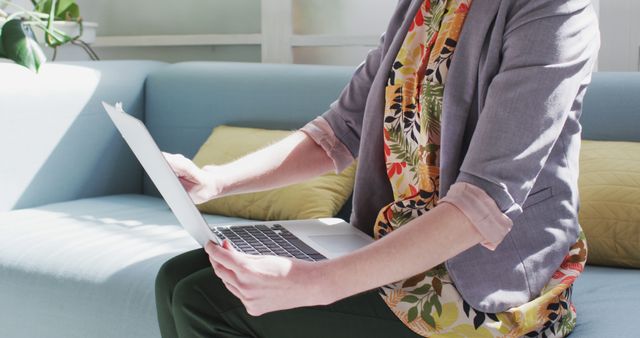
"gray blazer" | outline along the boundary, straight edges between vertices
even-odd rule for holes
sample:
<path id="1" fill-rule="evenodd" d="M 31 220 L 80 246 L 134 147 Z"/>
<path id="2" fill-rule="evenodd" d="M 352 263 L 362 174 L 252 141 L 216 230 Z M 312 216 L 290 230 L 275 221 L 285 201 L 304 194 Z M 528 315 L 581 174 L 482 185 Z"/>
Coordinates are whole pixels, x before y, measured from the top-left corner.
<path id="1" fill-rule="evenodd" d="M 477 310 L 495 313 L 520 305 L 538 296 L 577 238 L 579 227 L 577 219 L 578 197 L 577 180 L 581 129 L 578 119 L 599 46 L 597 18 L 589 0 L 474 0 L 462 31 L 447 80 L 442 119 L 440 196 L 444 196 L 454 182 L 467 182 L 482 188 L 514 223 L 512 230 L 494 252 L 478 245 L 445 262 L 448 270 L 463 298 Z M 386 174 L 382 138 L 384 99 L 384 89 L 390 69 L 411 22 L 423 0 L 400 0 L 378 48 L 370 52 L 338 99 L 324 115 L 338 138 L 359 161 L 353 200 L 352 224 L 370 234 L 379 209 L 393 200 L 392 191 Z"/>

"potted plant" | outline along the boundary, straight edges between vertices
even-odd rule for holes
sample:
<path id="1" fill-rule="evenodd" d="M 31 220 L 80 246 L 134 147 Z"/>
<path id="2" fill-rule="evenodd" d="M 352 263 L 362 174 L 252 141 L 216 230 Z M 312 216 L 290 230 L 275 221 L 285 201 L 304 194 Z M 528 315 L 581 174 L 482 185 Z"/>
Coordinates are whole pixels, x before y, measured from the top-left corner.
<path id="1" fill-rule="evenodd" d="M 46 57 L 36 37 L 36 33 L 42 32 L 41 39 L 44 44 L 54 49 L 54 60 L 56 53 L 57 47 L 69 43 L 78 45 L 84 49 L 93 60 L 98 59 L 96 54 L 81 38 L 84 26 L 80 14 L 79 7 L 74 0 L 31 0 L 33 7 L 32 11 L 8 0 L 0 0 L 0 57 L 8 58 L 19 64 L 37 72 L 42 64 L 46 61 Z M 75 34 L 62 29 L 60 22 L 72 23 L 78 27 Z"/>

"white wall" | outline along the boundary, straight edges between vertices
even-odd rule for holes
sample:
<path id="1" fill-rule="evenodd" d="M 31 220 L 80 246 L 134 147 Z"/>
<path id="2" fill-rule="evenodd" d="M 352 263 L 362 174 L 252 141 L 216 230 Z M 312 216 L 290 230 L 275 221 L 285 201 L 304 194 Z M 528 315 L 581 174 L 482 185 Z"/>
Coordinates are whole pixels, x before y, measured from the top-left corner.
<path id="1" fill-rule="evenodd" d="M 366 35 L 380 36 L 385 30 L 388 22 L 397 2 L 393 0 L 293 0 L 293 29 L 295 34 Z M 371 47 L 298 47 L 293 50 L 294 63 L 355 65 L 361 62 Z"/>
<path id="2" fill-rule="evenodd" d="M 254 33 L 260 32 L 260 0 L 183 0 L 177 1 L 155 0 L 78 0 L 82 14 L 85 20 L 99 22 L 98 36 L 126 35 Z M 293 0 L 293 34 L 322 34 L 379 35 L 384 31 L 388 19 L 396 4 L 397 0 Z M 640 0 L 592 0 L 599 11 L 602 36 L 602 45 L 599 63 L 599 71 L 639 71 L 640 61 Z M 188 47 L 118 47 L 98 48 L 97 52 L 104 59 L 124 59 L 129 58 L 162 60 L 171 62 L 185 60 L 209 60 L 260 61 L 260 46 L 208 46 Z M 298 47 L 293 50 L 294 63 L 343 64 L 354 65 L 360 62 L 370 48 L 366 47 Z M 71 53 L 60 52 L 63 59 L 85 58 L 77 48 Z M 29 5 L 29 0 L 13 0 L 19 4 Z"/>
<path id="3" fill-rule="evenodd" d="M 84 19 L 99 23 L 98 36 L 157 35 L 172 34 L 189 34 L 260 33 L 260 13 L 259 0 L 183 0 L 177 1 L 155 0 L 77 0 Z M 260 48 L 256 46 L 184 46 L 180 47 L 115 47 L 95 48 L 101 59 L 151 59 L 172 62 L 192 60 L 207 60 L 260 61 Z"/>
<path id="4" fill-rule="evenodd" d="M 640 1 L 636 0 L 605 0 L 599 2 L 600 20 L 600 26 L 602 37 L 602 44 L 600 52 L 599 65 L 599 71 L 640 71 L 640 19 Z"/>
<path id="5" fill-rule="evenodd" d="M 293 4 L 294 14 L 294 32 L 298 34 L 340 34 L 344 33 L 358 35 L 365 35 L 382 33 L 386 27 L 387 22 L 396 5 L 396 1 L 392 0 L 294 0 Z"/>
<path id="6" fill-rule="evenodd" d="M 222 34 L 226 33 L 247 34 L 260 33 L 260 0 L 189 0 L 173 1 L 151 0 L 77 0 L 84 20 L 98 22 L 98 36 L 154 35 L 171 34 Z M 320 34 L 379 35 L 385 30 L 388 19 L 396 4 L 396 0 L 293 0 L 293 34 Z M 173 62 L 187 60 L 223 60 L 260 62 L 260 46 L 205 46 L 187 47 L 111 47 L 95 48 L 101 59 L 152 59 Z M 293 49 L 294 63 L 338 64 L 355 65 L 362 61 L 370 47 L 301 47 Z M 87 58 L 76 49 L 75 51 L 60 51 L 60 59 Z"/>

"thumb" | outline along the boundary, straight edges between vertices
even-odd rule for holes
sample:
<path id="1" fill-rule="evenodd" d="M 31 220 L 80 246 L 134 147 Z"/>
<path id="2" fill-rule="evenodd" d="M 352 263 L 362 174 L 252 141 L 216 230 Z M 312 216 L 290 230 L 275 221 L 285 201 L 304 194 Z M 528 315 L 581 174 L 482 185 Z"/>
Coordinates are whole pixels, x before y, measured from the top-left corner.
<path id="1" fill-rule="evenodd" d="M 236 251 L 232 244 L 231 243 L 228 239 L 225 239 L 222 243 L 222 247 L 225 249 L 233 251 Z"/>
<path id="2" fill-rule="evenodd" d="M 197 185 L 194 182 L 184 177 L 177 176 L 180 182 L 187 192 L 189 192 Z"/>

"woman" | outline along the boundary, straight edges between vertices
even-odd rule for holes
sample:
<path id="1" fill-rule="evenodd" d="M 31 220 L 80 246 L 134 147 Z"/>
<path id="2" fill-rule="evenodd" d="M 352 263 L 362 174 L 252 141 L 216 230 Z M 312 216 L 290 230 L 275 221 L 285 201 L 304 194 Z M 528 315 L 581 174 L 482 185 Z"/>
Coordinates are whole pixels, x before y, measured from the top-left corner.
<path id="1" fill-rule="evenodd" d="M 217 337 L 468 337 L 521 336 L 562 337 L 570 333 L 575 323 L 575 311 L 570 299 L 572 283 L 582 270 L 586 257 L 586 245 L 577 220 L 577 177 L 581 106 L 599 45 L 597 20 L 589 0 L 400 0 L 379 47 L 371 52 L 330 110 L 285 140 L 221 168 L 211 166 L 200 169 L 178 154 L 166 157 L 196 202 L 231 194 L 262 190 L 299 182 L 331 170 L 341 171 L 358 157 L 351 223 L 378 239 L 373 244 L 341 258 L 314 263 L 269 256 L 251 256 L 234 251 L 228 243 L 183 254 L 166 263 L 158 275 L 156 292 L 160 326 L 164 337 L 212 336 Z"/>

